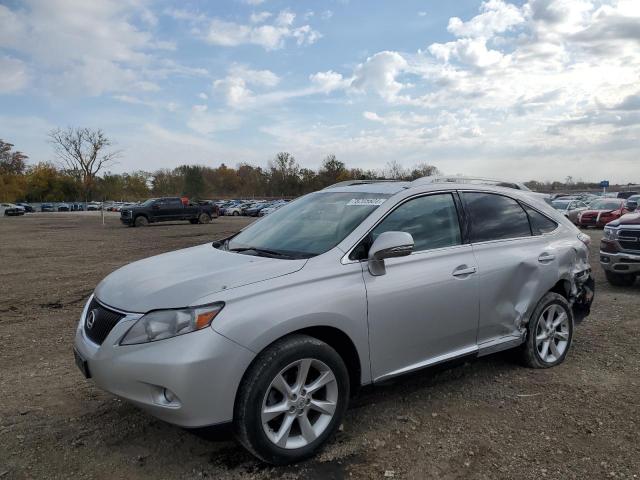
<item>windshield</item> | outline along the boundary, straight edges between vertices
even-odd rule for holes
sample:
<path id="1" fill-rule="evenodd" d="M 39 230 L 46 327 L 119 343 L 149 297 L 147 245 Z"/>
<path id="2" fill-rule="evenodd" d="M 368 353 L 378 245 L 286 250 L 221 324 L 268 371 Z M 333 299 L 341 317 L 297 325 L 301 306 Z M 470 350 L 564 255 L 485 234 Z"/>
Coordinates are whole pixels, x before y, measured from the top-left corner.
<path id="1" fill-rule="evenodd" d="M 596 210 L 615 210 L 621 208 L 622 202 L 618 200 L 597 200 L 590 205 L 590 208 Z"/>
<path id="2" fill-rule="evenodd" d="M 142 203 L 141 206 L 149 206 L 158 199 L 152 198 L 151 198 Z"/>
<path id="3" fill-rule="evenodd" d="M 372 212 L 390 196 L 386 194 L 353 192 L 344 193 L 326 192 L 316 192 L 305 196 L 278 209 L 258 222 L 252 225 L 230 240 L 228 250 L 260 250 L 279 253 L 294 258 L 306 258 L 324 253 L 334 247 L 350 233 Z"/>
<path id="4" fill-rule="evenodd" d="M 553 201 L 552 204 L 553 207 L 558 210 L 565 210 L 567 207 L 569 203 L 570 202 L 564 201 Z"/>

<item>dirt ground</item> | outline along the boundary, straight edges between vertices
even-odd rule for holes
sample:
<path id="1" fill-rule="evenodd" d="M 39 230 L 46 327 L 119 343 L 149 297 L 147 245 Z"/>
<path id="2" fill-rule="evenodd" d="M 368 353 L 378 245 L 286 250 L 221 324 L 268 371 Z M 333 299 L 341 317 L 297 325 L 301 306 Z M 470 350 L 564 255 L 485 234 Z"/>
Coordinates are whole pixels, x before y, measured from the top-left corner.
<path id="1" fill-rule="evenodd" d="M 615 288 L 607 284 L 597 261 L 597 247 L 602 231 L 589 231 L 593 238 L 592 261 L 598 283 L 592 315 L 576 328 L 573 347 L 564 365 L 548 370 L 529 370 L 518 365 L 505 353 L 435 371 L 425 371 L 384 386 L 363 391 L 353 402 L 339 434 L 318 458 L 287 468 L 272 468 L 258 462 L 233 441 L 227 432 L 194 432 L 167 425 L 104 392 L 83 378 L 74 363 L 71 346 L 83 304 L 99 280 L 121 265 L 154 254 L 202 243 L 228 235 L 247 223 L 245 218 L 223 218 L 209 225 L 165 224 L 133 229 L 120 226 L 117 216 L 109 215 L 103 227 L 97 214 L 35 214 L 17 218 L 0 218 L 0 480 L 30 478 L 149 479 L 176 478 L 300 478 L 309 479 L 374 478 L 503 479 L 520 478 L 640 478 L 640 281 L 632 288 Z"/>

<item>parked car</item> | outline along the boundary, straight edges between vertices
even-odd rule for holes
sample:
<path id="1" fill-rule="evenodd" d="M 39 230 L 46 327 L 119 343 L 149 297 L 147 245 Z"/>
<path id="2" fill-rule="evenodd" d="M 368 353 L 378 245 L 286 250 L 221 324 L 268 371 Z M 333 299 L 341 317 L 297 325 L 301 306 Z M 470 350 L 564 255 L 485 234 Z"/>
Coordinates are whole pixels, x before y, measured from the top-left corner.
<path id="1" fill-rule="evenodd" d="M 638 195 L 638 192 L 634 191 L 627 191 L 625 192 L 618 192 L 617 194 L 617 198 L 626 199 L 627 199 L 632 196 L 637 195 Z"/>
<path id="2" fill-rule="evenodd" d="M 24 208 L 25 212 L 28 213 L 32 213 L 34 212 L 34 208 L 29 204 L 24 202 L 20 202 L 16 203 L 16 205 L 21 207 Z"/>
<path id="3" fill-rule="evenodd" d="M 9 203 L 0 203 L 0 214 L 7 216 L 17 216 L 24 215 L 25 211 L 24 207 L 15 204 Z"/>
<path id="4" fill-rule="evenodd" d="M 84 211 L 84 205 L 81 203 L 75 203 L 71 204 L 71 211 Z"/>
<path id="5" fill-rule="evenodd" d="M 150 199 L 139 205 L 123 208 L 121 210 L 120 220 L 124 225 L 141 227 L 152 223 L 168 221 L 177 221 L 188 220 L 191 224 L 202 223 L 209 223 L 215 215 L 215 208 L 211 205 L 202 205 L 190 203 L 185 205 L 180 197 L 165 197 Z"/>
<path id="6" fill-rule="evenodd" d="M 87 211 L 97 211 L 102 209 L 102 204 L 98 202 L 91 202 L 87 204 Z"/>
<path id="7" fill-rule="evenodd" d="M 632 212 L 624 215 L 618 219 L 611 222 L 605 226 L 603 238 L 600 245 L 600 263 L 609 282 L 617 286 L 632 286 L 640 274 L 640 212 L 637 212 L 638 204 L 635 200 L 629 200 L 628 205 Z"/>
<path id="8" fill-rule="evenodd" d="M 259 216 L 259 214 L 261 210 L 270 206 L 270 203 L 266 202 L 262 203 L 260 203 L 256 205 L 245 210 L 246 215 L 249 216 L 255 217 Z"/>
<path id="9" fill-rule="evenodd" d="M 238 205 L 234 205 L 226 207 L 225 207 L 224 211 L 224 215 L 227 216 L 238 216 L 242 215 L 242 211 L 241 204 L 236 204 Z"/>
<path id="10" fill-rule="evenodd" d="M 54 205 L 51 203 L 42 203 L 40 207 L 41 212 L 54 212 L 55 210 Z"/>
<path id="11" fill-rule="evenodd" d="M 61 203 L 57 205 L 57 211 L 60 212 L 66 212 L 70 211 L 71 208 L 69 204 L 65 203 Z"/>
<path id="12" fill-rule="evenodd" d="M 530 368 L 547 368 L 563 363 L 572 343 L 574 314 L 587 315 L 594 294 L 588 255 L 588 238 L 560 213 L 528 192 L 485 185 L 353 182 L 303 196 L 226 239 L 141 260 L 114 271 L 99 284 L 85 306 L 75 336 L 75 359 L 82 372 L 99 386 L 169 422 L 189 428 L 231 422 L 238 441 L 265 462 L 283 464 L 309 457 L 331 438 L 340 425 L 352 391 L 365 384 L 374 384 L 452 359 L 480 356 L 515 347 Z"/>
<path id="13" fill-rule="evenodd" d="M 578 220 L 577 218 L 579 213 L 589 208 L 587 204 L 579 200 L 565 200 L 563 196 L 562 198 L 552 201 L 552 206 L 561 212 L 575 224 L 577 224 Z"/>
<path id="14" fill-rule="evenodd" d="M 602 198 L 591 203 L 587 209 L 578 213 L 577 220 L 577 224 L 581 227 L 603 227 L 608 223 L 617 219 L 628 212 L 625 205 L 626 201 L 624 199 L 610 198 Z"/>
<path id="15" fill-rule="evenodd" d="M 264 208 L 263 208 L 259 211 L 258 216 L 262 217 L 274 212 L 275 211 L 286 204 L 286 202 L 282 201 L 277 201 Z"/>

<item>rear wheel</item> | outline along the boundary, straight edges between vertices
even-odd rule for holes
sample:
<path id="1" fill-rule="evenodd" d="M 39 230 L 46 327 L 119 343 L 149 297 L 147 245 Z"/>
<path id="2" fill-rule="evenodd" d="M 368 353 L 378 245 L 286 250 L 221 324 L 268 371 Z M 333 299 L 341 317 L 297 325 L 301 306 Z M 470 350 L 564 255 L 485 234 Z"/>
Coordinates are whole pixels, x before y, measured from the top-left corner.
<path id="1" fill-rule="evenodd" d="M 263 461 L 274 464 L 286 464 L 302 460 L 314 454 L 332 436 L 339 426 L 348 402 L 349 394 L 349 378 L 344 362 L 338 353 L 331 347 L 318 339 L 303 335 L 292 335 L 275 343 L 259 355 L 246 374 L 240 386 L 234 411 L 234 429 L 236 437 L 246 448 Z"/>
<path id="2" fill-rule="evenodd" d="M 608 282 L 615 286 L 619 286 L 626 287 L 632 286 L 635 282 L 636 278 L 636 274 L 624 274 L 607 271 L 605 271 L 606 279 L 607 277 Z"/>
<path id="3" fill-rule="evenodd" d="M 134 225 L 137 227 L 143 227 L 148 225 L 148 219 L 144 216 L 139 216 L 135 218 Z"/>
<path id="4" fill-rule="evenodd" d="M 522 358 L 525 364 L 532 368 L 548 368 L 562 363 L 566 357 L 572 342 L 574 320 L 572 310 L 566 299 L 562 296 L 549 291 L 540 301 L 535 309 L 529 322 L 526 341 L 521 348 Z"/>
<path id="5" fill-rule="evenodd" d="M 208 224 L 211 220 L 210 216 L 209 215 L 205 213 L 201 213 L 198 218 L 198 223 L 203 224 Z"/>

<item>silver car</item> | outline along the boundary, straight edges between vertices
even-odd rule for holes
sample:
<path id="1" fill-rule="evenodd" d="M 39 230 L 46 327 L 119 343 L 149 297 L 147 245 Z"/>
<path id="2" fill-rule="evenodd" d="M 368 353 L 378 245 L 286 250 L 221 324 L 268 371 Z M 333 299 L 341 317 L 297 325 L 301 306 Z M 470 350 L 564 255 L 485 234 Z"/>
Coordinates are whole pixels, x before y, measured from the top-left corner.
<path id="1" fill-rule="evenodd" d="M 339 427 L 351 394 L 361 386 L 379 382 L 459 357 L 476 357 L 515 347 L 526 365 L 536 368 L 552 367 L 564 361 L 572 341 L 575 315 L 588 315 L 594 288 L 588 257 L 588 238 L 559 212 L 529 192 L 496 186 L 417 181 L 411 182 L 347 182 L 299 198 L 226 239 L 141 260 L 121 268 L 102 280 L 85 306 L 77 330 L 74 349 L 77 365 L 99 386 L 164 420 L 188 428 L 232 422 L 237 439 L 258 458 L 275 465 L 297 461 L 315 453 Z"/>

